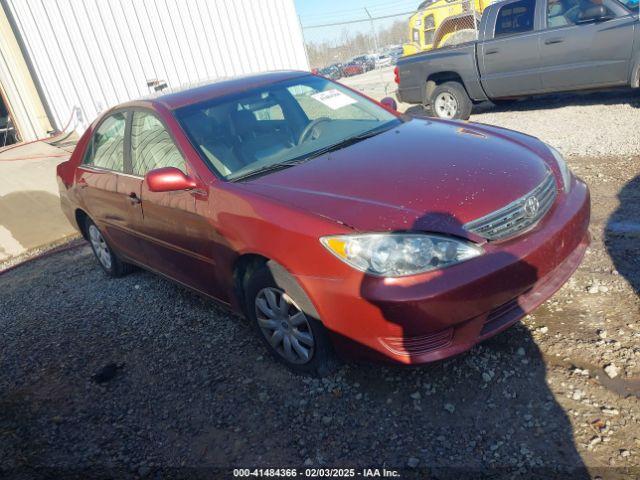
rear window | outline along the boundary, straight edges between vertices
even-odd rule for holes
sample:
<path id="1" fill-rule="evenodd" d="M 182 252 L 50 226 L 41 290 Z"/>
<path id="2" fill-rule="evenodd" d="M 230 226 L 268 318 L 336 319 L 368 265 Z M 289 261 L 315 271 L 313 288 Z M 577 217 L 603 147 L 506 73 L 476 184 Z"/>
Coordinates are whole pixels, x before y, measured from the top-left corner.
<path id="1" fill-rule="evenodd" d="M 500 8 L 497 17 L 495 31 L 495 37 L 518 34 L 533 30 L 534 21 L 535 1 L 531 0 L 523 0 L 516 2 L 507 4 Z"/>
<path id="2" fill-rule="evenodd" d="M 84 158 L 83 163 L 104 169 L 119 172 L 124 172 L 124 141 L 126 121 L 126 115 L 122 111 L 105 118 L 94 133 Z"/>

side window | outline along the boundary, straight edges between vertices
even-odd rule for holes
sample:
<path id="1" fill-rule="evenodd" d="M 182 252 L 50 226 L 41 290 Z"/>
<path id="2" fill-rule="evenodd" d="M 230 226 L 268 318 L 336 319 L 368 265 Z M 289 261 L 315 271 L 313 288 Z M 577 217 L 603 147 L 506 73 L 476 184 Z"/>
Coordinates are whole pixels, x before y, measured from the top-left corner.
<path id="1" fill-rule="evenodd" d="M 549 0 L 547 6 L 547 27 L 550 28 L 572 25 L 575 23 L 571 19 L 570 13 L 578 7 L 578 0 Z"/>
<path id="2" fill-rule="evenodd" d="M 126 121 L 126 113 L 120 112 L 106 118 L 100 125 L 94 134 L 84 159 L 83 163 L 106 169 L 120 172 L 124 172 L 124 141 Z"/>
<path id="3" fill-rule="evenodd" d="M 143 176 L 149 171 L 164 167 L 175 167 L 186 173 L 186 168 L 184 158 L 174 143 L 171 137 L 160 120 L 154 115 L 150 113 L 135 111 L 133 115 L 131 134 L 131 157 L 133 174 Z"/>
<path id="4" fill-rule="evenodd" d="M 497 17 L 495 31 L 495 37 L 510 35 L 532 31 L 534 23 L 535 0 L 522 0 L 517 2 L 507 4 L 500 8 Z"/>
<path id="5" fill-rule="evenodd" d="M 574 25 L 584 23 L 584 16 L 587 15 L 595 9 L 601 9 L 605 16 L 616 17 L 615 13 L 607 4 L 608 2 L 600 0 L 548 0 L 547 7 L 547 27 L 552 28 L 570 25 Z"/>

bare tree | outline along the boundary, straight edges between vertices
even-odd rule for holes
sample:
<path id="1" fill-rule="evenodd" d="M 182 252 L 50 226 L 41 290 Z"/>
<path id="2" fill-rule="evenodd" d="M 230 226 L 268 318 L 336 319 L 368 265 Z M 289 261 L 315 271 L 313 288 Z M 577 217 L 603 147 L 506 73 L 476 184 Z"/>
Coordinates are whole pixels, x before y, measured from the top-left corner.
<path id="1" fill-rule="evenodd" d="M 339 37 L 332 41 L 316 42 L 307 42 L 307 49 L 310 63 L 312 68 L 321 68 L 331 64 L 339 62 L 343 63 L 358 55 L 373 53 L 375 42 L 373 36 L 373 32 L 369 33 L 365 33 L 359 32 L 354 34 L 346 27 L 341 30 Z M 407 34 L 407 22 L 403 20 L 397 20 L 392 24 L 384 28 L 376 29 L 377 41 L 382 51 L 392 45 L 397 45 L 403 43 Z"/>

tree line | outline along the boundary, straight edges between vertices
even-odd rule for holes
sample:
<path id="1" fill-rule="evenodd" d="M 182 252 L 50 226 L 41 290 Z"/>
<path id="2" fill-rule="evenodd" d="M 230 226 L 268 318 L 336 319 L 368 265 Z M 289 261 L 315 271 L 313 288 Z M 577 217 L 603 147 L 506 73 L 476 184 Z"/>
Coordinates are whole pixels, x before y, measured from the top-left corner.
<path id="1" fill-rule="evenodd" d="M 351 33 L 348 28 L 343 28 L 337 39 L 321 42 L 309 42 L 306 46 L 310 64 L 312 68 L 322 68 L 335 63 L 345 63 L 355 56 L 374 53 L 376 44 L 383 51 L 390 46 L 403 44 L 407 39 L 407 20 L 397 20 L 386 28 L 376 29 L 374 38 L 374 33 Z"/>

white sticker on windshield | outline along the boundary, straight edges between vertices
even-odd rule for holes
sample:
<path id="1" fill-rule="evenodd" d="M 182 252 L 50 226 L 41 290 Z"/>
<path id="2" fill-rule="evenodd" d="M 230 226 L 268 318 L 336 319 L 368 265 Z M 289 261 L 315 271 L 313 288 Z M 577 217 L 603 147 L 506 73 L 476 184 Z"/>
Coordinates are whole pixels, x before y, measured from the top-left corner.
<path id="1" fill-rule="evenodd" d="M 357 103 L 357 100 L 347 95 L 336 89 L 333 89 L 317 93 L 310 96 L 328 107 L 333 110 L 337 110 L 348 105 L 352 104 Z"/>

